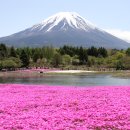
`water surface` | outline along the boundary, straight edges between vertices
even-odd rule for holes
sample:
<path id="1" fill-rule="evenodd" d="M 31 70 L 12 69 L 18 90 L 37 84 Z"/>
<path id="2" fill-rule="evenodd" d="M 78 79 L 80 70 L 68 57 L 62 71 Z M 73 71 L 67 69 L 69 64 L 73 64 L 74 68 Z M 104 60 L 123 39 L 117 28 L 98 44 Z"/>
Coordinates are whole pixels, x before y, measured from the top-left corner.
<path id="1" fill-rule="evenodd" d="M 25 84 L 40 84 L 57 85 L 62 85 L 79 86 L 126 86 L 130 85 L 130 79 L 127 78 L 113 77 L 109 74 L 78 74 L 79 75 L 71 74 L 64 74 L 59 75 L 47 75 L 39 77 L 33 77 L 25 78 L 17 77 L 1 78 L 0 76 L 0 83 L 8 83 Z"/>

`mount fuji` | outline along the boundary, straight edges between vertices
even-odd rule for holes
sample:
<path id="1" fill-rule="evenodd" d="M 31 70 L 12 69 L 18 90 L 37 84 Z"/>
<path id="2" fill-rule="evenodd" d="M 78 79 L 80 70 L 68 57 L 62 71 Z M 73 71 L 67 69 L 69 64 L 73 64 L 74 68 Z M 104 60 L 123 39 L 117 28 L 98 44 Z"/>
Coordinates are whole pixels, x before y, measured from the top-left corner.
<path id="1" fill-rule="evenodd" d="M 59 47 L 64 45 L 81 46 L 88 47 L 92 46 L 99 47 L 111 48 L 124 49 L 130 47 L 130 44 L 112 35 L 97 27 L 90 22 L 85 19 L 78 14 L 73 12 L 62 12 L 54 15 L 46 19 L 40 23 L 33 26 L 20 32 L 13 34 L 12 35 L 0 38 L 0 42 L 6 43 L 6 44 L 10 46 L 21 47 L 27 46 L 34 47 L 38 47 L 51 45 L 55 47 Z"/>

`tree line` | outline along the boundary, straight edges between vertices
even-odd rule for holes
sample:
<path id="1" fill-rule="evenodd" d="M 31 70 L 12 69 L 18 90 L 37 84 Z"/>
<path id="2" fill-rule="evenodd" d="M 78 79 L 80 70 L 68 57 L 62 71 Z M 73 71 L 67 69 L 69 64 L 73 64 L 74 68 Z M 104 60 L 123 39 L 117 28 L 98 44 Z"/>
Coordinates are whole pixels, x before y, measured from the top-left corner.
<path id="1" fill-rule="evenodd" d="M 20 68 L 39 67 L 56 67 L 65 68 L 75 66 L 82 66 L 100 68 L 106 68 L 125 69 L 130 69 L 130 47 L 126 50 L 108 49 L 103 48 L 105 47 L 101 47 L 97 48 L 93 46 L 89 48 L 80 47 L 76 47 L 65 45 L 64 46 L 59 48 L 55 48 L 51 46 L 46 46 L 39 48 L 38 47 L 34 48 L 25 47 L 23 48 L 19 48 L 9 47 L 4 44 L 0 43 L 0 70 L 6 69 L 11 70 L 15 70 L 16 68 Z"/>

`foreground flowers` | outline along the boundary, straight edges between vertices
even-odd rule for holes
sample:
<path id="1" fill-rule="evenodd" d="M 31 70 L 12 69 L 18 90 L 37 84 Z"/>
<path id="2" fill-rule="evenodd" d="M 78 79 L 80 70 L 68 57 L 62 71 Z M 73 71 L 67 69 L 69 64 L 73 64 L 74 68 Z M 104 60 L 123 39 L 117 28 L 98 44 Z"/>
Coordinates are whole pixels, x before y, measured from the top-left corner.
<path id="1" fill-rule="evenodd" d="M 55 87 L 44 85 L 43 86 L 37 85 L 21 85 L 1 84 L 0 87 L 0 130 L 22 130 L 20 129 L 28 130 L 107 130 L 126 130 L 130 129 L 130 87 L 101 87 L 81 88 L 67 87 L 55 86 Z"/>

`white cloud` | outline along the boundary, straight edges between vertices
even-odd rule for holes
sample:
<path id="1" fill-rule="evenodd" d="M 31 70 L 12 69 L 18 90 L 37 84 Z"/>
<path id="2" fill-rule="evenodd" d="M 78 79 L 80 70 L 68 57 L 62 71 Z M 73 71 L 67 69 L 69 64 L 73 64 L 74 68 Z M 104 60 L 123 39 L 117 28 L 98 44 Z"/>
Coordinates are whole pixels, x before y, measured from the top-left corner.
<path id="1" fill-rule="evenodd" d="M 130 31 L 121 30 L 117 29 L 106 29 L 104 30 L 111 34 L 124 40 L 130 43 Z"/>

